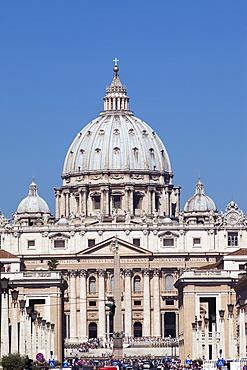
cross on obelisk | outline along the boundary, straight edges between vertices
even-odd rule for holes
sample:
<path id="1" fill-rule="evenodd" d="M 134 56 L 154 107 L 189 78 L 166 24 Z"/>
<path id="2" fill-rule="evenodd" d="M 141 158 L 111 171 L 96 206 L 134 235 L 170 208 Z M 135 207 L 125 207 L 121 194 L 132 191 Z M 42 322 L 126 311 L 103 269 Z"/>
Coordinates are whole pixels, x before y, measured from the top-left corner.
<path id="1" fill-rule="evenodd" d="M 115 59 L 113 61 L 115 66 L 117 66 L 117 65 L 119 61 L 115 56 Z"/>
<path id="2" fill-rule="evenodd" d="M 115 359 L 119 359 L 123 357 L 123 333 L 122 320 L 121 297 L 121 287 L 120 264 L 120 258 L 118 241 L 117 236 L 115 240 L 115 245 L 113 249 L 114 251 L 114 299 L 116 307 L 115 310 L 114 324 L 113 335 L 113 356 Z"/>

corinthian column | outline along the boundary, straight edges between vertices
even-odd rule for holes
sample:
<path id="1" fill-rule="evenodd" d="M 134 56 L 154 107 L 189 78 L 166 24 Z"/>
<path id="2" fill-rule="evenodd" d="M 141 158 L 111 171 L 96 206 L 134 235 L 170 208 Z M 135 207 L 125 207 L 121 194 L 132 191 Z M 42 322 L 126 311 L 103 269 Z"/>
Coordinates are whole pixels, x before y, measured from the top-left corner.
<path id="1" fill-rule="evenodd" d="M 160 273 L 158 269 L 155 269 L 153 272 L 153 318 L 153 336 L 155 336 L 160 337 L 161 335 L 160 331 L 161 327 L 160 316 L 160 296 L 159 279 L 159 275 Z"/>
<path id="2" fill-rule="evenodd" d="M 71 271 L 70 274 L 70 285 L 69 283 L 70 289 L 70 342 L 75 342 L 77 339 L 77 318 L 76 295 L 76 273 L 75 271 Z"/>
<path id="3" fill-rule="evenodd" d="M 143 325 L 143 333 L 142 333 L 144 337 L 148 337 L 151 335 L 150 328 L 150 272 L 148 269 L 144 269 L 146 270 L 143 270 L 143 276 L 144 284 L 143 282 L 144 287 L 143 312 L 144 316 Z"/>
<path id="4" fill-rule="evenodd" d="M 85 342 L 87 339 L 87 304 L 86 297 L 87 299 L 86 288 L 86 277 L 87 273 L 86 270 L 81 270 L 80 273 L 80 324 L 79 334 L 80 342 Z"/>
<path id="5" fill-rule="evenodd" d="M 99 270 L 98 273 L 98 285 L 99 289 L 98 298 L 99 298 L 98 303 L 98 309 L 99 307 L 98 314 L 98 337 L 103 339 L 105 338 L 106 328 L 106 324 L 105 305 L 105 271 L 103 270 Z"/>
<path id="6" fill-rule="evenodd" d="M 0 294 L 0 299 L 2 299 L 1 304 L 1 339 L 1 358 L 3 355 L 7 355 L 9 352 L 9 324 L 8 326 L 9 318 L 9 314 L 8 299 L 9 297 L 7 292 L 4 292 L 1 296 Z"/>
<path id="7" fill-rule="evenodd" d="M 132 317 L 131 292 L 131 270 L 127 269 L 125 271 L 125 329 L 124 331 L 126 336 L 132 336 Z"/>

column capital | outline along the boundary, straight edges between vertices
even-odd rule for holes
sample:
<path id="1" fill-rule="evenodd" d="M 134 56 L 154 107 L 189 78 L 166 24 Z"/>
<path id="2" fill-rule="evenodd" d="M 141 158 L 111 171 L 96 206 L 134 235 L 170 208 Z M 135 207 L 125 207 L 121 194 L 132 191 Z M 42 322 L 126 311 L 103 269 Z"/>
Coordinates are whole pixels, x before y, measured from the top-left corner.
<path id="1" fill-rule="evenodd" d="M 142 269 L 142 272 L 143 276 L 150 276 L 151 271 L 149 269 L 145 268 L 146 269 Z"/>
<path id="2" fill-rule="evenodd" d="M 87 277 L 87 270 L 86 269 L 82 269 L 78 271 L 80 277 Z"/>
<path id="3" fill-rule="evenodd" d="M 130 269 L 124 269 L 123 272 L 124 272 L 124 276 L 127 277 L 127 276 L 130 277 L 132 276 L 132 270 Z"/>
<path id="4" fill-rule="evenodd" d="M 77 270 L 70 270 L 68 271 L 69 277 L 76 277 L 77 275 Z"/>
<path id="5" fill-rule="evenodd" d="M 102 269 L 98 269 L 97 272 L 98 276 L 101 277 L 105 277 L 106 273 L 106 270 Z"/>
<path id="6" fill-rule="evenodd" d="M 159 278 L 160 274 L 160 271 L 161 273 L 160 269 L 156 268 L 155 268 L 152 270 L 153 276 L 158 276 Z"/>

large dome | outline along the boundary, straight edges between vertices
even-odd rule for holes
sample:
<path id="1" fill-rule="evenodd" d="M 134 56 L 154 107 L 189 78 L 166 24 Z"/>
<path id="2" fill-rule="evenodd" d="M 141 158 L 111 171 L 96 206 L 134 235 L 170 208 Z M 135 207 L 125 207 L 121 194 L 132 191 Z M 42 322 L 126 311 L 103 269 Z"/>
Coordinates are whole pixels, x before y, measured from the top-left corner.
<path id="1" fill-rule="evenodd" d="M 28 196 L 21 201 L 17 209 L 17 214 L 28 213 L 51 213 L 47 204 L 38 194 L 37 189 L 37 185 L 36 185 L 33 180 L 29 188 L 29 192 Z"/>
<path id="2" fill-rule="evenodd" d="M 63 175 L 69 175 L 84 171 L 112 171 L 116 170 L 153 171 L 155 170 L 171 174 L 172 172 L 170 161 L 165 147 L 160 139 L 154 131 L 144 122 L 138 118 L 134 117 L 128 106 L 129 99 L 126 94 L 126 89 L 121 83 L 116 69 L 111 86 L 106 89 L 106 95 L 104 99 L 104 110 L 100 115 L 81 130 L 74 140 L 67 153 L 63 169 Z"/>
<path id="3" fill-rule="evenodd" d="M 184 212 L 202 212 L 209 211 L 211 210 L 216 211 L 216 206 L 213 200 L 208 196 L 204 193 L 204 186 L 200 179 L 199 179 L 196 185 L 196 189 L 195 193 L 186 203 L 184 207 Z"/>

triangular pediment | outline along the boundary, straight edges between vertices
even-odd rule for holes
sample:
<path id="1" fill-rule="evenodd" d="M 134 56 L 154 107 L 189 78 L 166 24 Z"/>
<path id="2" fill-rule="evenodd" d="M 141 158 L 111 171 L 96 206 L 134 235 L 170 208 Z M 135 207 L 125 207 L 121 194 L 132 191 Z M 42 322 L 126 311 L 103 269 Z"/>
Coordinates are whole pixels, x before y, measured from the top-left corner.
<path id="1" fill-rule="evenodd" d="M 126 257 L 126 256 L 147 257 L 152 256 L 153 253 L 142 248 L 143 247 L 136 246 L 128 242 L 116 237 L 112 237 L 108 239 L 107 239 L 88 248 L 78 253 L 77 252 L 77 256 L 96 256 L 94 257 L 103 256 L 111 256 L 113 257 L 116 247 L 118 248 L 118 252 L 121 258 L 121 256 Z"/>

